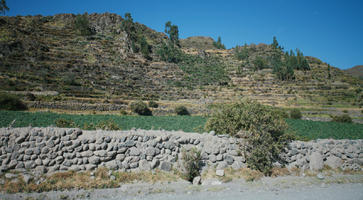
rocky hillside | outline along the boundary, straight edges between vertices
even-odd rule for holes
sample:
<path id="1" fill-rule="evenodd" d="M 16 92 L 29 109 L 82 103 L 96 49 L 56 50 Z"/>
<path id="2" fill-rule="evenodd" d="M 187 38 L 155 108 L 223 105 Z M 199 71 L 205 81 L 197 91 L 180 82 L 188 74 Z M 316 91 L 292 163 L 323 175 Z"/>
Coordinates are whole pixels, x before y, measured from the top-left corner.
<path id="1" fill-rule="evenodd" d="M 354 77 L 356 77 L 360 79 L 363 79 L 363 65 L 359 65 L 355 66 L 351 68 L 344 70 L 344 72 Z"/>
<path id="2" fill-rule="evenodd" d="M 165 105 L 159 109 L 165 109 L 176 102 L 187 104 L 193 109 L 201 111 L 210 103 L 235 101 L 243 97 L 248 97 L 270 105 L 285 106 L 326 106 L 343 105 L 347 107 L 357 107 L 362 105 L 362 80 L 347 75 L 340 70 L 330 66 L 316 58 L 306 57 L 311 70 L 294 70 L 294 79 L 282 81 L 273 73 L 271 58 L 274 52 L 273 46 L 267 44 L 251 45 L 226 50 L 218 49 L 214 46 L 214 40 L 209 37 L 193 37 L 182 40 L 176 50 L 177 61 L 161 59 L 160 52 L 169 41 L 167 34 L 157 32 L 144 25 L 134 22 L 128 32 L 123 18 L 115 14 L 86 14 L 89 31 L 93 34 L 83 35 L 77 27 L 78 16 L 71 14 L 64 14 L 52 16 L 32 16 L 0 17 L 0 78 L 1 90 L 23 94 L 32 93 L 36 96 L 28 99 L 29 103 L 33 101 L 46 102 L 99 103 L 126 104 L 134 99 L 157 100 Z M 243 56 L 243 51 L 247 52 L 248 56 Z M 261 63 L 262 68 L 255 67 Z"/>

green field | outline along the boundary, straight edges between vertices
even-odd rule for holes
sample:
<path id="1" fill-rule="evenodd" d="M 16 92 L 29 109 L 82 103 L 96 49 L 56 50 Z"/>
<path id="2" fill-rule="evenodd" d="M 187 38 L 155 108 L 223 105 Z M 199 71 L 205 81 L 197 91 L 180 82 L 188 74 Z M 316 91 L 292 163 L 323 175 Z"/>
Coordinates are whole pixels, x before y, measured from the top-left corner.
<path id="1" fill-rule="evenodd" d="M 200 131 L 208 118 L 197 116 L 129 116 L 107 115 L 81 115 L 59 114 L 48 112 L 36 112 L 4 111 L 0 111 L 0 127 L 7 127 L 14 119 L 16 120 L 12 127 L 25 127 L 30 125 L 34 127 L 38 127 L 55 126 L 55 121 L 60 118 L 71 120 L 75 123 L 77 127 L 84 127 L 84 125 L 92 123 L 95 124 L 106 121 L 112 121 L 116 124 L 123 130 L 128 130 L 132 128 L 151 129 L 157 130 L 161 129 L 168 130 L 182 130 L 186 132 L 193 132 Z M 363 139 L 363 124 L 354 124 L 331 122 L 322 122 L 288 119 L 287 120 L 289 127 L 289 132 L 292 132 L 298 136 L 308 139 L 322 139 L 326 138 L 341 139 Z"/>

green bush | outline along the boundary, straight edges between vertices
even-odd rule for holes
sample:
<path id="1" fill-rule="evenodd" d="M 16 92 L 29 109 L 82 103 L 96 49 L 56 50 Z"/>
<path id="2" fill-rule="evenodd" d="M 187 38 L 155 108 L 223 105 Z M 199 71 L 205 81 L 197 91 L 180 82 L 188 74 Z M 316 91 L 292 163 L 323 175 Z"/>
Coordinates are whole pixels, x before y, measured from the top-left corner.
<path id="1" fill-rule="evenodd" d="M 56 126 L 62 128 L 75 128 L 76 126 L 74 122 L 74 121 L 67 119 L 62 118 L 58 118 L 55 122 Z"/>
<path id="2" fill-rule="evenodd" d="M 27 107 L 17 96 L 4 93 L 3 93 L 1 94 L 0 95 L 0 110 L 12 110 L 16 111 L 21 110 L 26 110 L 27 108 Z"/>
<path id="3" fill-rule="evenodd" d="M 224 105 L 215 107 L 210 118 L 208 120 L 204 128 L 208 131 L 214 130 L 218 134 L 229 134 L 232 136 L 236 136 L 239 131 L 243 130 L 248 131 L 253 129 L 266 131 L 270 133 L 274 136 L 278 137 L 282 135 L 287 126 L 280 113 L 276 109 L 269 107 L 263 105 L 251 100 L 246 99 L 234 104 Z"/>
<path id="4" fill-rule="evenodd" d="M 149 101 L 148 103 L 149 107 L 154 108 L 158 108 L 159 105 L 155 102 L 153 101 Z"/>
<path id="5" fill-rule="evenodd" d="M 344 114 L 340 116 L 330 116 L 332 117 L 332 121 L 336 122 L 347 123 L 352 123 L 352 119 L 348 114 Z"/>
<path id="6" fill-rule="evenodd" d="M 272 164 L 275 161 L 280 160 L 279 155 L 281 151 L 286 145 L 288 140 L 291 139 L 284 134 L 287 126 L 281 114 L 276 109 L 269 107 L 263 105 L 251 100 L 244 100 L 240 102 L 228 105 L 224 105 L 216 108 L 207 122 L 205 128 L 208 131 L 214 130 L 218 134 L 229 134 L 232 136 L 241 137 L 245 139 L 243 144 L 240 147 L 244 153 L 248 167 L 261 171 L 266 175 L 271 174 Z"/>
<path id="7" fill-rule="evenodd" d="M 177 106 L 174 111 L 176 111 L 174 112 L 178 115 L 190 115 L 190 114 L 186 107 L 184 106 Z"/>
<path id="8" fill-rule="evenodd" d="M 295 119 L 301 119 L 302 117 L 301 111 L 298 109 L 292 109 L 290 112 L 290 118 Z"/>
<path id="9" fill-rule="evenodd" d="M 150 116 L 152 115 L 152 112 L 151 111 L 144 102 L 140 101 L 135 102 L 131 103 L 130 108 L 132 111 L 133 112 L 139 115 Z"/>
<path id="10" fill-rule="evenodd" d="M 188 151 L 187 152 L 184 148 L 182 151 L 182 158 L 185 170 L 183 175 L 187 181 L 193 181 L 194 177 L 199 176 L 200 176 L 201 162 L 201 152 L 194 147 Z"/>

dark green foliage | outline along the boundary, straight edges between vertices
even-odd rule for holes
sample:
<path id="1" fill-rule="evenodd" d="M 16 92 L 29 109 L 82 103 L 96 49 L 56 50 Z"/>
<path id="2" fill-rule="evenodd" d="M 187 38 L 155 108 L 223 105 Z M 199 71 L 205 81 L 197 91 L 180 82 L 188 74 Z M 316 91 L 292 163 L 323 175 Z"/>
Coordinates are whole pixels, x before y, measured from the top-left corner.
<path id="1" fill-rule="evenodd" d="M 144 102 L 140 101 L 135 102 L 131 103 L 130 108 L 132 111 L 133 112 L 139 115 L 149 116 L 153 114 L 152 113 L 151 111 Z"/>
<path id="2" fill-rule="evenodd" d="M 273 48 L 277 50 L 278 48 L 278 50 L 282 50 L 283 49 L 279 44 L 276 38 L 276 36 L 273 36 L 273 41 L 271 45 Z"/>
<path id="3" fill-rule="evenodd" d="M 174 111 L 176 111 L 174 112 L 178 115 L 190 115 L 190 114 L 186 107 L 184 106 L 177 106 Z"/>
<path id="4" fill-rule="evenodd" d="M 217 42 L 214 41 L 213 43 L 214 47 L 216 47 L 218 49 L 225 49 L 225 45 L 223 43 L 222 45 L 221 38 L 219 35 Z"/>
<path id="5" fill-rule="evenodd" d="M 151 59 L 150 55 L 151 49 L 151 47 L 147 42 L 144 36 L 141 36 L 139 40 L 139 43 L 141 51 L 142 54 L 145 58 L 150 60 Z"/>
<path id="6" fill-rule="evenodd" d="M 253 62 L 254 66 L 254 67 L 255 72 L 256 70 L 260 70 L 266 68 L 267 66 L 267 61 L 261 57 L 259 56 L 257 56 Z"/>
<path id="7" fill-rule="evenodd" d="M 167 43 L 163 43 L 158 49 L 156 53 L 160 58 L 162 60 L 171 63 L 178 63 L 182 61 L 184 56 L 183 52 L 177 47 L 169 42 Z"/>
<path id="8" fill-rule="evenodd" d="M 0 3 L 0 14 L 4 14 L 5 16 L 5 12 L 8 11 L 9 11 L 9 9 L 6 4 L 6 1 L 5 0 L 1 0 Z"/>
<path id="9" fill-rule="evenodd" d="M 208 120 L 205 127 L 207 131 L 213 130 L 218 134 L 222 134 L 226 133 L 235 136 L 244 138 L 245 144 L 241 145 L 241 147 L 245 155 L 246 161 L 249 167 L 260 171 L 267 175 L 271 172 L 273 162 L 279 159 L 279 154 L 285 146 L 287 142 L 287 139 L 284 135 L 287 126 L 281 115 L 274 109 L 250 100 L 243 100 L 242 102 L 222 106 L 216 109 Z"/>
<path id="10" fill-rule="evenodd" d="M 301 111 L 298 109 L 292 109 L 290 112 L 290 118 L 295 119 L 301 119 L 302 117 Z"/>
<path id="11" fill-rule="evenodd" d="M 195 148 L 193 148 L 188 151 L 187 152 L 184 148 L 182 151 L 182 158 L 184 166 L 185 169 L 184 174 L 185 179 L 191 182 L 193 181 L 194 177 L 200 176 L 201 164 L 201 152 Z"/>
<path id="12" fill-rule="evenodd" d="M 345 123 L 352 123 L 352 119 L 348 114 L 344 114 L 340 116 L 330 116 L 332 117 L 332 121 L 336 122 Z"/>
<path id="13" fill-rule="evenodd" d="M 179 34 L 178 27 L 177 25 L 173 25 L 172 26 L 171 21 L 167 21 L 169 22 L 166 22 L 165 27 L 165 34 L 166 32 L 169 36 L 169 38 L 172 44 L 178 46 L 179 46 Z"/>
<path id="14" fill-rule="evenodd" d="M 80 35 L 87 36 L 94 34 L 94 32 L 90 27 L 88 19 L 88 15 L 86 14 L 82 14 L 84 15 L 77 15 L 75 21 L 75 28 L 79 31 Z"/>
<path id="15" fill-rule="evenodd" d="M 249 53 L 247 48 L 247 44 L 246 43 L 243 47 L 239 46 L 237 46 L 235 47 L 234 56 L 239 60 L 244 60 L 248 58 L 249 57 Z"/>
<path id="16" fill-rule="evenodd" d="M 122 30 L 126 32 L 132 44 L 132 50 L 136 53 L 141 52 L 141 53 L 144 57 L 145 58 L 150 60 L 151 58 L 150 54 L 151 52 L 151 45 L 149 45 L 142 31 L 137 24 L 133 22 L 133 19 L 130 13 L 125 13 L 124 19 L 122 22 L 121 26 Z"/>
<path id="17" fill-rule="evenodd" d="M 154 108 L 158 108 L 159 105 L 154 101 L 149 101 L 148 104 L 149 107 Z"/>
<path id="18" fill-rule="evenodd" d="M 0 93 L 0 110 L 15 110 L 13 111 L 22 110 L 26 110 L 27 108 L 27 107 L 17 96 L 9 94 L 4 93 Z"/>
<path id="19" fill-rule="evenodd" d="M 212 114 L 208 120 L 205 126 L 206 130 L 209 131 L 214 130 L 218 134 L 229 134 L 232 136 L 236 136 L 239 131 L 248 131 L 252 130 L 265 131 L 269 133 L 276 138 L 282 135 L 287 126 L 282 117 L 277 110 L 270 107 L 265 106 L 254 101 L 247 99 L 234 104 L 230 104 L 219 106 L 214 109 Z"/>
<path id="20" fill-rule="evenodd" d="M 74 122 L 75 121 L 73 121 L 69 119 L 60 118 L 56 120 L 55 119 L 55 124 L 57 127 L 64 128 L 75 128 L 76 126 Z"/>
<path id="21" fill-rule="evenodd" d="M 288 59 L 285 58 L 283 61 L 280 56 L 275 56 L 272 60 L 273 69 L 273 73 L 276 74 L 277 78 L 284 81 L 287 80 L 293 80 L 295 77 L 293 67 L 287 63 Z M 284 56 L 287 57 L 287 55 Z"/>

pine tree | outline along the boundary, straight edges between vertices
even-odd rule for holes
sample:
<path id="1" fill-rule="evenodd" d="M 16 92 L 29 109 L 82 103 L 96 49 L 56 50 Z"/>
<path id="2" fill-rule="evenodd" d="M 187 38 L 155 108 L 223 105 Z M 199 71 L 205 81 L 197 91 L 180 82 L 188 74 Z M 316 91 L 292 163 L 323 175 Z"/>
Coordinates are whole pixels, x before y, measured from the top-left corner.
<path id="1" fill-rule="evenodd" d="M 0 14 L 4 14 L 5 16 L 6 11 L 9 11 L 9 9 L 6 4 L 6 1 L 5 0 L 1 0 L 0 3 Z"/>

